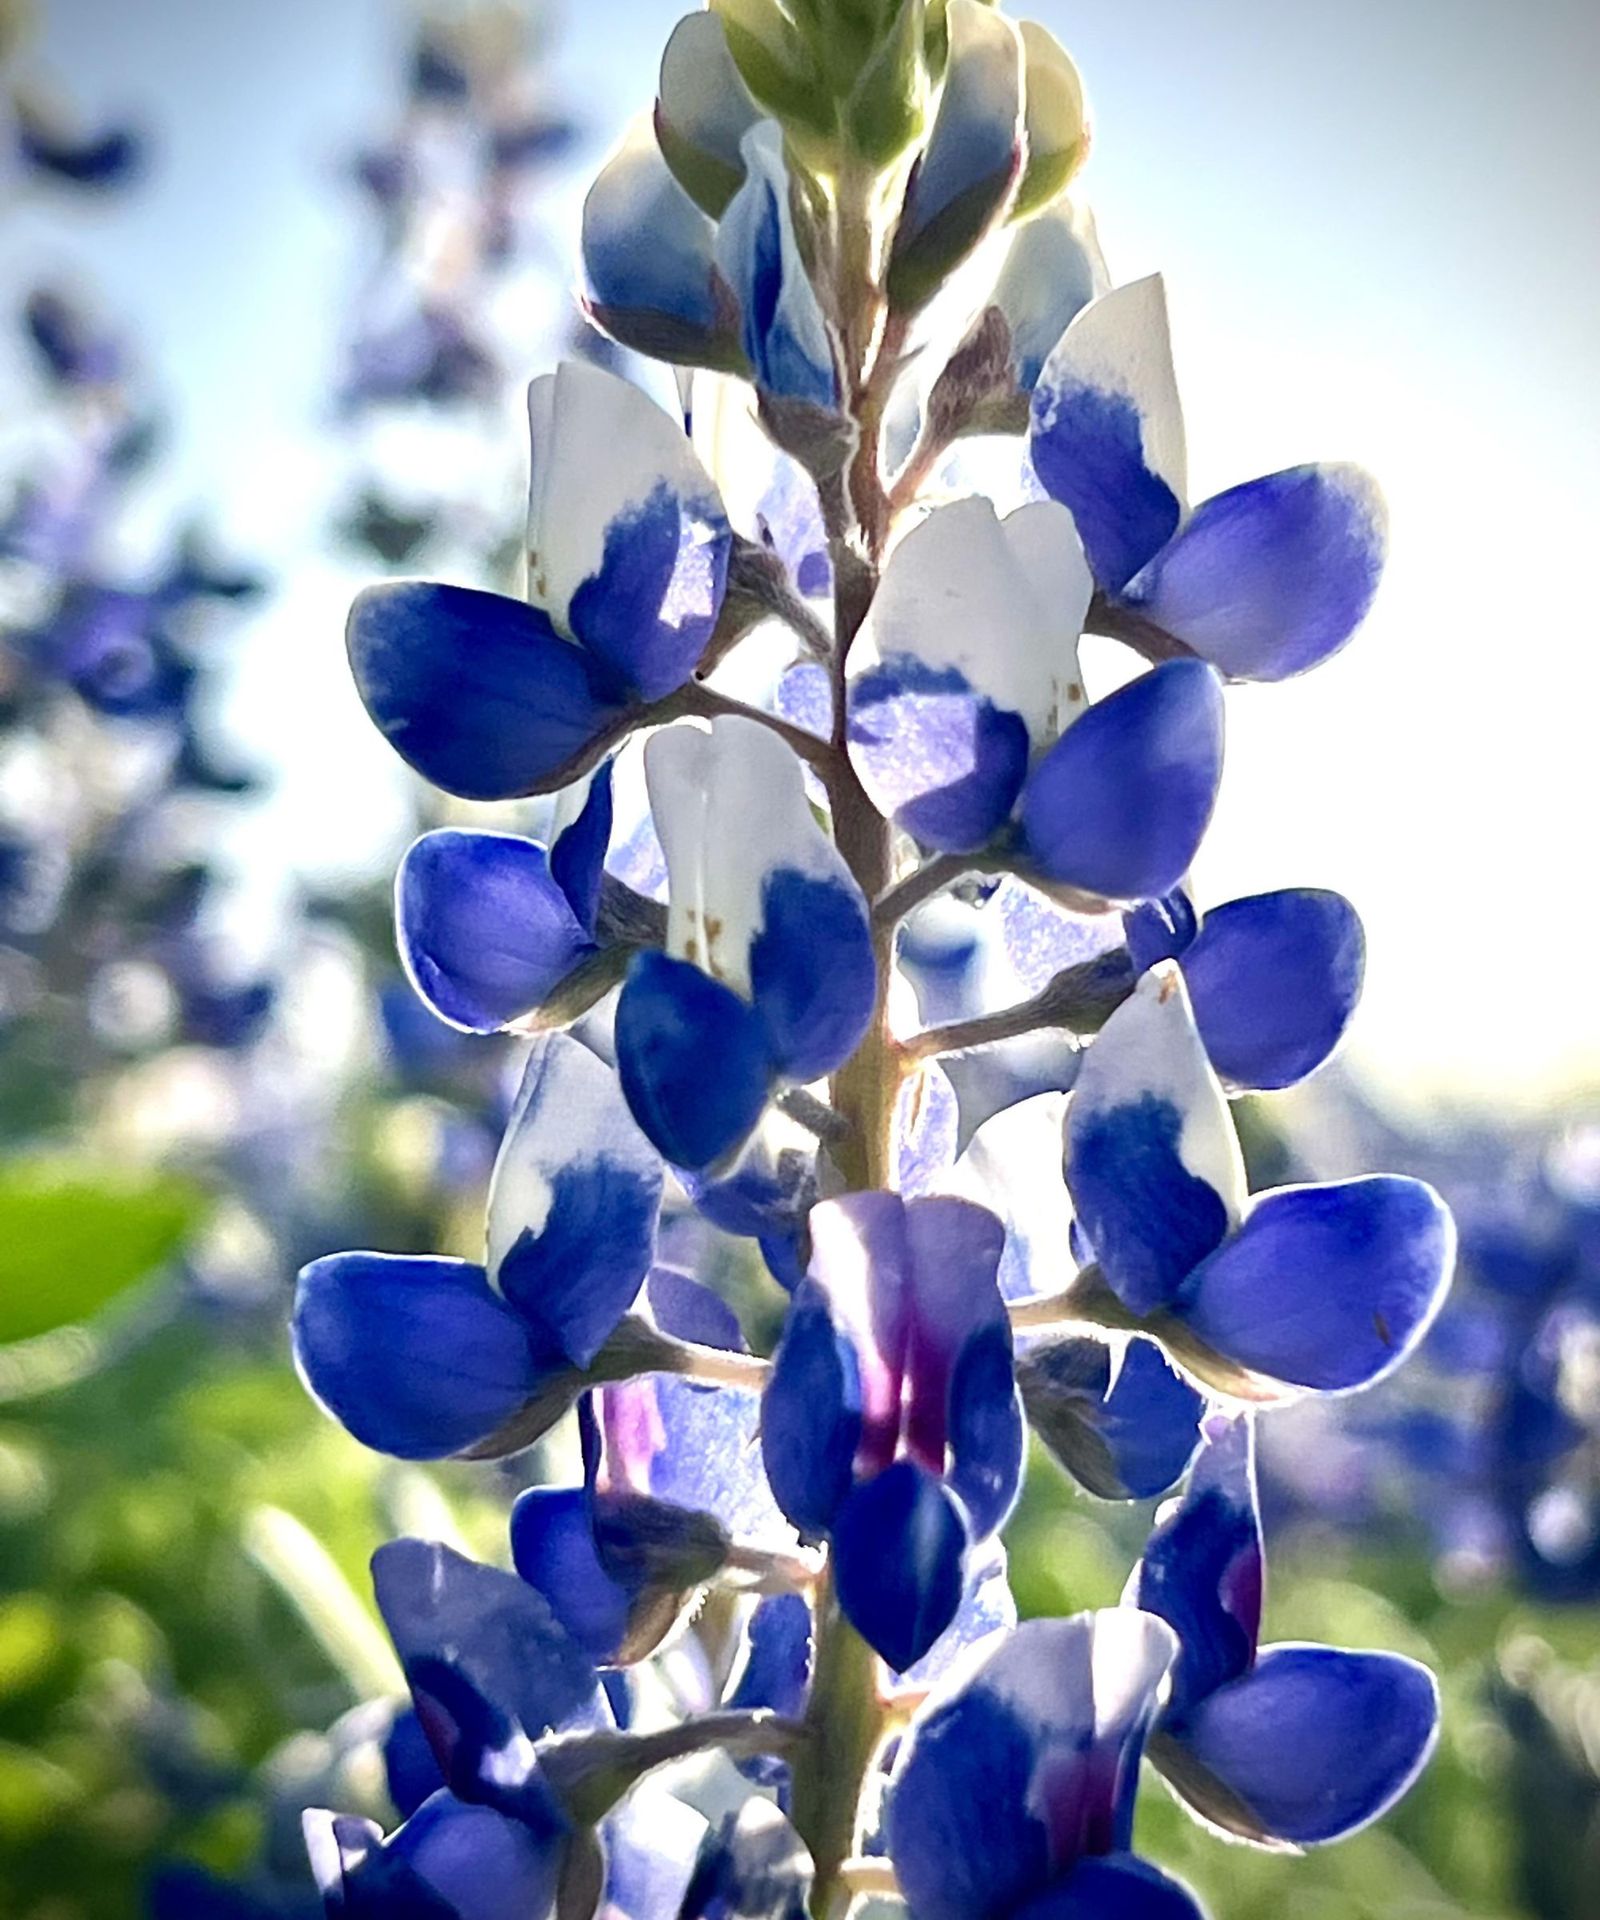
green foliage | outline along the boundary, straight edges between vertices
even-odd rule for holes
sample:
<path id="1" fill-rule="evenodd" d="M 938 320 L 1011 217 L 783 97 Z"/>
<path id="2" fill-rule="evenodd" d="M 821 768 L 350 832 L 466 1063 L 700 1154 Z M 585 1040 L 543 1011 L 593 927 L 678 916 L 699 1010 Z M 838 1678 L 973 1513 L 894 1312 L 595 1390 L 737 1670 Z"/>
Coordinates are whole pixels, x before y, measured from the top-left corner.
<path id="1" fill-rule="evenodd" d="M 29 1159 L 0 1166 L 0 1344 L 33 1338 L 91 1317 L 171 1259 L 201 1217 L 207 1204 L 202 1190 L 173 1175 L 111 1172 L 56 1159 Z"/>

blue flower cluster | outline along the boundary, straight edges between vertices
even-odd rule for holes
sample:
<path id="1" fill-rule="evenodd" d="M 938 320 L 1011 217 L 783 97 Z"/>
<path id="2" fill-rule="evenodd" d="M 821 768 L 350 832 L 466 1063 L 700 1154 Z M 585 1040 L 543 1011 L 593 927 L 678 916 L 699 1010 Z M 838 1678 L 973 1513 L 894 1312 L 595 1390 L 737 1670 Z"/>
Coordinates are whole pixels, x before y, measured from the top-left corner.
<path id="1" fill-rule="evenodd" d="M 251 790 L 255 780 L 213 739 L 210 663 L 219 636 L 263 590 L 253 573 L 219 563 L 195 528 L 168 535 L 141 561 L 131 560 L 151 462 L 162 441 L 158 405 L 125 340 L 86 300 L 41 283 L 24 299 L 15 320 L 34 405 L 0 469 L 0 1050 L 11 1100 L 0 1130 L 55 1125 L 65 1090 L 175 1043 L 235 1051 L 260 1038 L 273 1009 L 276 986 L 266 970 L 240 953 L 221 931 L 222 880 L 195 828 Z M 16 105 L 27 175 L 39 192 L 109 191 L 134 177 L 142 142 L 129 130 L 78 141 Z"/>
<path id="2" fill-rule="evenodd" d="M 1376 590 L 1385 536 L 1375 488 L 1352 468 L 1300 467 L 1191 506 L 1161 283 L 1111 287 L 1088 216 L 1061 199 L 1088 145 L 1081 85 L 1051 36 L 974 0 L 718 0 L 673 33 L 656 107 L 602 171 L 584 210 L 588 313 L 620 342 L 679 368 L 680 417 L 613 372 L 573 362 L 533 381 L 525 593 L 401 581 L 362 594 L 347 629 L 352 672 L 371 719 L 414 770 L 467 802 L 559 796 L 545 837 L 456 827 L 423 836 L 400 867 L 396 934 L 412 984 L 441 1021 L 530 1043 L 474 1258 L 346 1252 L 304 1270 L 293 1315 L 295 1358 L 310 1391 L 367 1446 L 410 1460 L 518 1454 L 576 1417 L 573 1482 L 526 1491 L 510 1519 L 510 1572 L 413 1539 L 380 1550 L 376 1591 L 411 1690 L 400 1826 L 314 1813 L 307 1834 L 329 1914 L 388 1917 L 839 1915 L 860 1895 L 898 1896 L 917 1920 L 1195 1916 L 1194 1897 L 1131 1849 L 1142 1759 L 1202 1821 L 1252 1845 L 1292 1849 L 1336 1840 L 1380 1816 L 1417 1777 L 1437 1734 L 1432 1676 L 1399 1655 L 1259 1642 L 1264 1588 L 1253 1427 L 1285 1403 L 1369 1387 L 1413 1351 L 1443 1303 L 1455 1254 L 1451 1218 L 1430 1186 L 1389 1175 L 1249 1194 L 1229 1094 L 1293 1085 L 1331 1055 L 1360 996 L 1364 941 L 1353 908 L 1325 891 L 1270 892 L 1199 912 L 1188 881 L 1222 778 L 1226 682 L 1301 674 L 1349 640 Z M 1018 1626 L 998 1537 L 1020 1490 L 1029 1428 L 1092 1493 L 1114 1500 L 1173 1493 L 1118 1609 Z M 977 928 L 962 987 L 929 962 L 928 922 L 954 894 Z M 719 1657 L 686 1693 L 672 1659 L 697 1608 L 718 1621 Z M 1086 632 L 1126 643 L 1140 670 L 1093 694 L 1078 652 Z M 1011 476 L 999 497 L 975 486 L 981 458 Z M 745 1288 L 727 1286 L 727 1246 L 743 1240 Z"/>

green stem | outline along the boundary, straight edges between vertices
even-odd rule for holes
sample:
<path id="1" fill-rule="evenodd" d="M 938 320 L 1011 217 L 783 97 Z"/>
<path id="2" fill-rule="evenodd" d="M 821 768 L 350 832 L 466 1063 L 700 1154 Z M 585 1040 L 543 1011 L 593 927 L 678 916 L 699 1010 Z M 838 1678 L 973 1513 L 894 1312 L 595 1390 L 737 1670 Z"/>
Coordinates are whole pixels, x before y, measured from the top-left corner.
<path id="1" fill-rule="evenodd" d="M 876 1655 L 840 1612 L 830 1574 L 821 1581 L 816 1598 L 814 1667 L 805 1725 L 808 1737 L 793 1759 L 792 1821 L 810 1849 L 815 1869 L 811 1906 L 813 1920 L 832 1920 L 836 1906 L 849 1896 L 840 1871 L 857 1852 L 857 1825 L 863 1784 L 884 1732 Z"/>
<path id="2" fill-rule="evenodd" d="M 848 175 L 839 181 L 837 246 L 840 319 L 850 380 L 850 410 L 858 430 L 850 465 L 820 487 L 835 579 L 833 652 L 834 742 L 839 767 L 830 788 L 835 844 L 869 902 L 878 899 L 892 884 L 892 830 L 863 790 L 845 754 L 846 661 L 876 594 L 888 519 L 880 461 L 881 427 L 899 345 L 882 328 L 882 301 L 873 262 L 872 203 L 877 183 L 869 176 Z M 851 1897 L 842 1869 L 856 1854 L 862 1788 L 886 1730 L 876 1655 L 842 1613 L 830 1571 L 818 1583 L 815 1604 L 814 1670 L 805 1722 L 808 1737 L 793 1764 L 793 1821 L 812 1855 L 815 1872 L 810 1906 L 814 1920 L 831 1920 Z M 880 923 L 872 930 L 879 992 L 871 1028 L 851 1060 L 833 1077 L 829 1103 L 848 1129 L 829 1149 L 847 1191 L 893 1188 L 893 1111 L 904 1065 L 887 1028 L 887 1003 L 894 942 L 893 923 Z"/>

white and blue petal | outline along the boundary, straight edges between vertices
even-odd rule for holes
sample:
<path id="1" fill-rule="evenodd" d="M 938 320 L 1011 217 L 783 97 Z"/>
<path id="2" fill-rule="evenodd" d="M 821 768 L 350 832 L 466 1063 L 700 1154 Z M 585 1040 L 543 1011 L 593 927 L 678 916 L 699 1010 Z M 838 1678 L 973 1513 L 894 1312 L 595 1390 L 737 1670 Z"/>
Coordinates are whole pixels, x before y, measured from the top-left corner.
<path id="1" fill-rule="evenodd" d="M 561 1356 L 576 1367 L 587 1367 L 640 1292 L 652 1260 L 664 1175 L 659 1157 L 634 1123 L 615 1074 L 579 1041 L 560 1033 L 543 1035 L 532 1047 L 492 1177 L 488 1208 L 488 1270 L 494 1286 L 533 1331 L 539 1351 Z"/>
<path id="2" fill-rule="evenodd" d="M 642 116 L 631 125 L 589 189 L 582 213 L 581 249 L 587 286 L 585 308 L 596 323 L 614 338 L 656 358 L 694 365 L 737 366 L 738 353 L 731 299 L 718 287 L 713 258 L 714 227 L 667 167 L 648 116 Z"/>
<path id="3" fill-rule="evenodd" d="M 1031 776 L 1023 795 L 1021 814 L 1025 850 L 1034 867 L 1047 878 L 1113 899 L 1136 900 L 1165 895 L 1184 878 L 1209 824 L 1221 779 L 1223 755 L 1223 700 L 1220 680 L 1212 668 L 1196 660 L 1166 662 L 1093 704 L 1065 734 Z"/>
<path id="4" fill-rule="evenodd" d="M 1034 393 L 1030 447 L 1033 469 L 1046 492 L 1070 508 L 1098 583 L 1116 596 L 1176 533 L 1185 510 L 1186 447 L 1173 365 L 1164 284 L 1157 276 L 1123 286 L 1094 301 L 1070 323 L 1044 366 Z"/>
<path id="5" fill-rule="evenodd" d="M 768 728 L 741 717 L 727 717 L 704 729 L 688 725 L 665 729 L 650 740 L 645 757 L 651 803 L 669 870 L 668 954 L 698 967 L 755 1007 L 775 1075 L 802 1083 L 831 1071 L 851 1055 L 869 1025 L 876 999 L 876 975 L 866 903 L 840 855 L 812 816 L 797 758 Z"/>
<path id="6" fill-rule="evenodd" d="M 949 52 L 939 104 L 925 145 L 914 166 L 889 252 L 885 281 L 892 306 L 903 313 L 918 310 L 1004 214 L 1013 199 L 1023 163 L 1023 42 L 1013 22 L 975 0 L 948 0 Z"/>
<path id="7" fill-rule="evenodd" d="M 1033 502 L 1001 521 L 988 501 L 976 496 L 938 508 L 904 538 L 891 556 L 853 658 L 848 711 L 851 759 L 876 806 L 926 845 L 965 852 L 984 846 L 1011 814 L 1031 761 L 1081 710 L 1084 698 L 1076 650 L 1093 587 L 1069 515 L 1053 502 Z"/>
<path id="8" fill-rule="evenodd" d="M 1431 1186 L 1403 1176 L 1372 1176 L 1329 1185 L 1283 1188 L 1258 1196 L 1238 1232 L 1194 1271 L 1174 1307 L 1179 1319 L 1212 1349 L 1264 1378 L 1295 1388 L 1334 1393 L 1363 1388 L 1393 1370 L 1420 1341 L 1446 1297 L 1454 1263 L 1455 1233 L 1450 1213 Z"/>
<path id="9" fill-rule="evenodd" d="M 688 680 L 712 635 L 723 600 L 732 535 L 720 497 L 677 422 L 630 382 L 588 363 L 567 361 L 529 386 L 528 405 L 532 448 L 528 524 L 529 599 L 599 664 L 620 697 L 657 700 Z"/>
<path id="10" fill-rule="evenodd" d="M 1438 1736 L 1438 1686 L 1426 1667 L 1397 1654 L 1286 1644 L 1264 1648 L 1252 1672 L 1201 1701 L 1152 1744 L 1152 1757 L 1185 1803 L 1203 1820 L 1229 1834 L 1267 1846 L 1307 1847 L 1345 1838 L 1383 1815 L 1409 1789 L 1426 1764 Z"/>
<path id="11" fill-rule="evenodd" d="M 617 1003 L 615 1035 L 620 1083 L 637 1125 L 671 1164 L 699 1172 L 723 1161 L 746 1141 L 760 1120 L 770 1089 L 772 1066 L 765 1026 L 747 1000 L 691 962 L 655 952 L 636 957 Z"/>
<path id="12" fill-rule="evenodd" d="M 1365 938 L 1359 915 L 1343 896 L 1327 890 L 1293 889 L 1239 899 L 1212 910 L 1181 958 L 1199 1032 L 1218 1075 L 1235 1087 L 1264 1090 L 1289 1087 L 1319 1068 L 1338 1046 L 1360 997 L 1365 969 Z"/>
<path id="13" fill-rule="evenodd" d="M 1175 1300 L 1194 1269 L 1219 1246 L 1241 1218 L 1246 1192 L 1244 1162 L 1224 1095 L 1203 1049 L 1179 967 L 1166 961 L 1143 976 L 1132 997 L 1113 1014 L 1089 1049 L 1067 1108 L 1065 1173 L 1076 1216 L 1111 1287 L 1128 1308 L 1143 1314 Z"/>
<path id="14" fill-rule="evenodd" d="M 1127 1601 L 1166 1620 L 1178 1635 L 1179 1650 L 1164 1718 L 1176 1721 L 1212 1692 L 1248 1673 L 1255 1659 L 1264 1592 L 1264 1556 L 1255 1480 L 1253 1428 L 1249 1414 L 1230 1420 L 1214 1415 L 1182 1499 L 1162 1516 L 1129 1583 Z"/>
<path id="15" fill-rule="evenodd" d="M 1122 597 L 1160 627 L 1233 679 L 1276 681 L 1310 670 L 1342 648 L 1365 619 L 1377 590 L 1386 557 L 1388 520 L 1376 483 L 1358 466 L 1336 464 L 1300 466 L 1235 487 L 1202 503 L 1173 538 L 1126 586 Z"/>
<path id="16" fill-rule="evenodd" d="M 761 120 L 747 130 L 739 144 L 745 177 L 719 221 L 715 244 L 715 262 L 740 306 L 742 345 L 759 389 L 774 398 L 833 412 L 840 402 L 839 371 L 831 333 L 799 247 L 791 203 L 791 185 L 782 130 L 775 120 Z"/>
<path id="17" fill-rule="evenodd" d="M 1058 1462 L 1091 1493 L 1105 1500 L 1141 1500 L 1159 1496 L 1178 1483 L 1199 1445 L 1205 1401 L 1171 1366 L 1157 1343 L 1135 1336 L 1115 1347 L 1092 1335 L 1065 1335 L 1028 1342 L 1019 1356 L 1017 1371 L 1030 1426 Z"/>
<path id="18" fill-rule="evenodd" d="M 598 660 L 563 639 L 544 612 L 508 596 L 448 585 L 403 581 L 367 588 L 352 605 L 347 628 L 347 651 L 357 688 L 371 718 L 400 756 L 433 784 L 466 799 L 499 800 L 547 791 L 570 778 L 570 765 L 624 719 L 626 693 L 602 671 Z"/>
<path id="19" fill-rule="evenodd" d="M 397 944 L 406 973 L 419 995 L 440 1018 L 467 1032 L 489 1033 L 513 1024 L 537 1010 L 562 979 L 598 950 L 555 878 L 544 847 L 518 835 L 445 829 L 423 835 L 408 850 L 397 872 L 395 908 Z"/>
<path id="20" fill-rule="evenodd" d="M 550 1367 L 525 1321 L 492 1290 L 482 1267 L 462 1260 L 351 1251 L 327 1256 L 304 1267 L 298 1281 L 290 1329 L 296 1366 L 312 1395 L 364 1445 L 404 1459 L 435 1459 L 466 1451 L 488 1440 L 515 1416 L 549 1376 Z"/>
<path id="21" fill-rule="evenodd" d="M 1017 388 L 1030 394 L 1065 329 L 1090 303 L 1110 292 L 1111 282 L 1090 210 L 1085 205 L 1063 200 L 1017 226 L 989 303 L 1000 311 L 1008 324 Z"/>
<path id="22" fill-rule="evenodd" d="M 1128 1608 L 1023 1623 L 957 1688 L 920 1715 L 897 1763 L 887 1805 L 887 1845 L 902 1889 L 918 1920 L 1003 1920 L 1069 1876 L 1083 1859 L 1125 1851 L 1140 1757 L 1162 1679 L 1175 1653 L 1175 1638 L 1165 1623 Z"/>

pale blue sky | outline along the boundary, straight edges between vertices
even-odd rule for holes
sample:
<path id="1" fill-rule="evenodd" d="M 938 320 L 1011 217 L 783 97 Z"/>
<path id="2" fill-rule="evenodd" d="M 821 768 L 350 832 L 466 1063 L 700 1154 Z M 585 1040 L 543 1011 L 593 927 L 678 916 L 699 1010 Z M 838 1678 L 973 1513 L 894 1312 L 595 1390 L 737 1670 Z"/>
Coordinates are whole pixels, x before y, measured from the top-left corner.
<path id="1" fill-rule="evenodd" d="M 1385 481 L 1395 519 L 1395 559 L 1376 615 L 1345 657 L 1307 680 L 1234 698 L 1225 799 L 1199 878 L 1210 898 L 1293 882 L 1341 885 L 1367 915 L 1374 955 L 1357 1053 L 1400 1089 L 1440 1084 L 1487 1099 L 1600 1076 L 1600 1002 L 1579 989 L 1600 939 L 1600 889 L 1591 884 L 1600 629 L 1583 575 L 1600 503 L 1600 115 L 1600 10 L 1574 0 L 1416 4 L 1416 0 L 1037 1 L 1033 9 L 1073 49 L 1089 85 L 1098 141 L 1085 182 L 1117 278 L 1163 268 L 1170 284 L 1198 491 L 1310 457 L 1362 459 Z M 253 850 L 296 861 L 358 861 L 381 845 L 394 778 L 345 689 L 338 629 L 349 582 L 308 552 L 328 492 L 329 448 L 315 437 L 340 309 L 358 270 L 358 211 L 331 183 L 335 157 L 383 122 L 401 16 L 390 0 L 54 0 L 41 49 L 84 102 L 149 106 L 163 138 L 158 172 L 135 205 L 46 225 L 24 214 L 0 247 L 4 275 L 75 263 L 138 323 L 179 419 L 173 488 L 210 501 L 226 529 L 280 566 L 285 587 L 245 660 L 233 720 L 283 765 L 282 796 Z M 648 101 L 658 49 L 679 9 L 664 0 L 569 0 L 563 65 L 574 101 L 603 135 Z"/>

